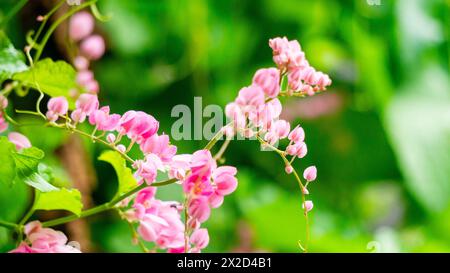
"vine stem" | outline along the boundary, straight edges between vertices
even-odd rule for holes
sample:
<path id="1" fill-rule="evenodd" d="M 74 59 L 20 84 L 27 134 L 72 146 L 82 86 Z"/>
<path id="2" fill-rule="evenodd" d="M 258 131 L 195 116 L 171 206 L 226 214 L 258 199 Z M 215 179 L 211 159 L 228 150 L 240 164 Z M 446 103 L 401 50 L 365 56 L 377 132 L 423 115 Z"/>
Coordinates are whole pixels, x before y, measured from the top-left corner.
<path id="1" fill-rule="evenodd" d="M 43 227 L 48 227 L 55 226 L 63 224 L 79 219 L 83 218 L 113 209 L 114 209 L 117 204 L 122 201 L 138 192 L 143 189 L 150 186 L 155 187 L 163 186 L 171 184 L 176 182 L 176 179 L 169 179 L 167 180 L 153 183 L 150 185 L 143 183 L 126 193 L 122 195 L 115 197 L 111 201 L 87 210 L 85 210 L 79 215 L 71 215 L 64 217 L 44 222 L 42 224 Z"/>
<path id="2" fill-rule="evenodd" d="M 3 227 L 10 229 L 17 229 L 15 230 L 19 229 L 20 226 L 17 224 L 11 222 L 5 221 L 0 219 L 0 226 Z"/>
<path id="3" fill-rule="evenodd" d="M 272 150 L 276 152 L 283 160 L 286 165 L 291 167 L 293 171 L 292 173 L 297 181 L 299 185 L 301 192 L 302 201 L 305 221 L 305 225 L 306 241 L 304 245 L 299 244 L 305 253 L 306 252 L 308 251 L 308 246 L 310 239 L 309 221 L 308 217 L 308 213 L 307 209 L 305 205 L 306 198 L 305 197 L 305 193 L 306 188 L 303 184 L 300 177 L 295 169 L 292 165 L 290 161 L 286 158 L 285 152 L 275 147 L 269 143 L 265 141 L 259 136 L 257 135 L 256 137 L 260 143 L 264 146 L 268 147 Z"/>
<path id="4" fill-rule="evenodd" d="M 42 54 L 44 48 L 53 32 L 55 31 L 58 26 L 72 15 L 80 10 L 81 10 L 97 2 L 99 0 L 91 0 L 85 2 L 78 6 L 76 6 L 60 17 L 51 25 L 47 31 L 42 39 L 34 56 L 34 61 L 37 62 Z"/>

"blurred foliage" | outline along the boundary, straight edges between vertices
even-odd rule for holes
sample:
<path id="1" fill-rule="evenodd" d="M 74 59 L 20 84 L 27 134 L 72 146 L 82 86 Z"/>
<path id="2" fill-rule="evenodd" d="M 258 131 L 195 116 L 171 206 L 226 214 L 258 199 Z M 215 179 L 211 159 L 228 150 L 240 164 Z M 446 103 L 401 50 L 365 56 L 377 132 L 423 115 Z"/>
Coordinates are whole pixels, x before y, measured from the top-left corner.
<path id="1" fill-rule="evenodd" d="M 372 251 L 433 252 L 450 251 L 450 157 L 449 2 L 444 0 L 381 0 L 381 5 L 370 5 L 363 0 L 345 1 L 330 0 L 302 1 L 293 0 L 231 1 L 198 0 L 184 1 L 175 0 L 157 1 L 134 0 L 130 1 L 100 1 L 99 9 L 104 13 L 113 15 L 112 20 L 97 26 L 109 42 L 107 55 L 93 66 L 101 86 L 101 97 L 116 113 L 137 108 L 149 112 L 161 121 L 161 130 L 168 133 L 175 119 L 170 116 L 171 108 L 179 103 L 193 106 L 193 96 L 202 96 L 204 105 L 215 104 L 222 106 L 234 98 L 241 87 L 249 83 L 256 68 L 272 66 L 270 48 L 266 45 L 269 38 L 283 36 L 299 40 L 310 62 L 331 76 L 334 84 L 327 93 L 299 102 L 287 101 L 286 109 L 307 131 L 308 156 L 296 165 L 301 169 L 313 163 L 319 168 L 319 179 L 311 185 L 310 192 L 315 205 L 311 216 L 311 252 L 368 252 Z M 299 191 L 294 179 L 283 172 L 284 166 L 275 154 L 260 151 L 256 142 L 233 142 L 226 155 L 226 163 L 239 167 L 239 187 L 220 209 L 216 209 L 207 223 L 211 236 L 210 252 L 249 250 L 284 252 L 300 251 L 297 242 L 304 239 L 304 220 L 302 216 Z M 111 213 L 92 219 L 92 241 L 102 251 L 125 252 L 138 251 L 138 247 L 131 244 L 131 235 L 125 223 Z M 107 201 L 116 191 L 116 176 L 109 165 L 95 160 L 103 150 L 86 141 L 85 146 L 97 171 L 98 185 L 93 197 L 96 203 Z M 0 184 L 1 218 L 16 220 L 29 202 L 27 192 L 19 183 L 10 188 Z M 32 143 L 45 151 L 54 166 L 59 164 L 51 153 L 66 140 L 66 136 L 50 129 L 24 127 L 22 131 L 29 135 Z M 26 31 L 37 25 L 29 19 L 40 11 L 25 8 L 21 15 L 9 24 L 7 34 L 19 49 Z M 175 143 L 181 153 L 194 151 L 205 144 L 200 141 L 180 141 Z M 180 199 L 179 187 L 172 186 L 158 190 L 160 198 Z M 0 16 L 10 8 L 12 0 L 0 2 Z M 0 251 L 4 248 L 6 241 L 5 231 L 0 228 Z M 26 99 L 15 97 L 14 105 L 29 105 Z M 57 56 L 61 52 L 54 48 L 48 55 Z"/>

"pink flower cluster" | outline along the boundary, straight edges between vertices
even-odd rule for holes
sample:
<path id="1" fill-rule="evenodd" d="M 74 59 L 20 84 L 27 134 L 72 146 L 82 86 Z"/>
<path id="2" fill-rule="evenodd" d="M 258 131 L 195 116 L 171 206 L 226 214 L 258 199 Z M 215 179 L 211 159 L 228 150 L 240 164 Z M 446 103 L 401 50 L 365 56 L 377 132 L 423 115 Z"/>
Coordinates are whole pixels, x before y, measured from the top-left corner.
<path id="1" fill-rule="evenodd" d="M 131 222 L 138 222 L 139 225 L 137 230 L 142 239 L 149 242 L 153 242 L 158 248 L 169 250 L 183 248 L 185 242 L 184 237 L 184 226 L 179 212 L 183 209 L 179 203 L 175 202 L 165 202 L 155 198 L 156 188 L 150 187 L 139 192 L 135 198 L 131 209 L 127 210 L 125 214 L 126 219 Z"/>
<path id="2" fill-rule="evenodd" d="M 288 78 L 289 94 L 292 94 L 298 92 L 309 95 L 314 95 L 315 92 L 325 90 L 327 86 L 331 85 L 331 80 L 328 75 L 314 69 L 306 59 L 305 54 L 301 49 L 300 44 L 295 40 L 289 41 L 286 37 L 280 38 L 269 39 L 269 45 L 273 51 L 273 59 L 280 70 L 287 74 Z"/>
<path id="3" fill-rule="evenodd" d="M 24 232 L 26 236 L 26 241 L 21 242 L 21 244 L 15 249 L 9 252 L 12 253 L 81 253 L 80 249 L 76 247 L 79 243 L 73 242 L 68 243 L 68 239 L 62 232 L 58 231 L 48 228 L 43 228 L 40 222 L 34 221 L 27 224 L 24 228 Z"/>
<path id="4" fill-rule="evenodd" d="M 75 67 L 78 71 L 77 78 L 77 83 L 91 93 L 95 94 L 99 92 L 99 85 L 94 77 L 94 73 L 89 69 L 90 61 L 98 60 L 104 55 L 106 47 L 103 37 L 97 34 L 93 34 L 95 26 L 95 19 L 88 11 L 81 11 L 72 16 L 69 22 L 69 36 L 74 42 L 79 43 L 79 54 L 74 58 L 73 62 Z"/>
<path id="5" fill-rule="evenodd" d="M 294 171 L 291 164 L 295 158 L 302 158 L 306 156 L 308 150 L 305 141 L 305 133 L 302 127 L 298 126 L 291 130 L 290 122 L 279 118 L 282 112 L 282 106 L 278 98 L 280 96 L 292 96 L 296 94 L 305 95 L 313 95 L 317 92 L 325 90 L 331 83 L 329 76 L 321 72 L 317 72 L 307 61 L 298 41 L 290 41 L 286 37 L 270 39 L 269 44 L 273 51 L 273 59 L 277 67 L 259 69 L 255 74 L 250 86 L 244 87 L 240 90 L 234 102 L 229 103 L 226 107 L 226 115 L 233 123 L 224 128 L 224 132 L 229 138 L 238 133 L 247 138 L 262 137 L 267 145 L 275 145 L 281 140 L 288 138 L 289 142 L 283 154 L 292 156 L 291 163 L 286 165 L 285 171 L 290 174 Z M 310 167 L 305 170 L 304 178 L 309 182 L 316 179 L 316 167 Z M 281 81 L 286 77 L 288 81 L 287 90 L 281 90 Z M 312 201 L 307 201 L 305 206 L 307 210 L 312 210 Z M 305 194 L 309 193 L 306 187 L 302 190 Z"/>

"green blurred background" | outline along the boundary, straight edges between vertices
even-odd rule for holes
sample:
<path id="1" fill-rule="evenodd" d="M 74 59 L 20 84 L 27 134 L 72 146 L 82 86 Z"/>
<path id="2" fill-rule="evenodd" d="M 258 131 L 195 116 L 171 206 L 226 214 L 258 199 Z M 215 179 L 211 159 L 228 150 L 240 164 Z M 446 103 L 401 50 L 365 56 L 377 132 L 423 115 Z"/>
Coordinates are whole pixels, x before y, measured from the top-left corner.
<path id="1" fill-rule="evenodd" d="M 285 118 L 306 128 L 309 155 L 295 164 L 300 170 L 314 163 L 319 171 L 317 180 L 310 187 L 314 208 L 311 214 L 311 233 L 310 252 L 450 252 L 450 150 L 449 1 L 427 0 L 369 1 L 297 0 L 229 1 L 207 0 L 151 0 L 131 1 L 101 0 L 98 5 L 102 13 L 113 15 L 112 20 L 104 23 L 98 22 L 96 28 L 107 40 L 107 55 L 92 66 L 101 85 L 100 98 L 118 114 L 130 109 L 145 110 L 161 121 L 161 131 L 170 133 L 171 124 L 177 119 L 170 116 L 172 107 L 178 104 L 193 105 L 193 96 L 202 96 L 204 105 L 215 104 L 223 106 L 234 98 L 241 87 L 249 84 L 257 68 L 273 66 L 268 39 L 279 35 L 299 40 L 311 64 L 331 76 L 333 84 L 328 92 L 306 99 L 290 99 L 285 102 Z M 206 224 L 210 231 L 211 242 L 206 252 L 250 251 L 299 252 L 298 240 L 304 240 L 304 227 L 298 186 L 293 178 L 285 174 L 283 164 L 276 154 L 260 151 L 256 142 L 237 141 L 232 143 L 226 155 L 226 164 L 238 166 L 239 187 L 211 217 Z M 80 229 L 91 243 L 90 251 L 123 252 L 139 251 L 138 247 L 131 244 L 131 236 L 127 225 L 113 213 L 90 218 Z M 46 151 L 48 162 L 61 174 L 60 183 L 73 183 L 61 161 L 61 146 L 68 145 L 70 137 L 57 131 L 35 127 L 20 129 L 29 136 L 34 145 Z M 116 186 L 116 176 L 108 165 L 96 160 L 101 151 L 100 147 L 84 142 L 89 164 L 93 164 L 96 184 L 92 186 L 92 202 L 98 204 L 108 200 Z M 34 18 L 48 10 L 49 1 L 32 0 L 9 26 L 7 31 L 15 46 L 23 49 L 25 32 L 38 26 Z M 0 186 L 0 217 L 15 221 L 29 204 L 29 192 L 18 184 L 11 189 Z M 180 153 L 189 153 L 204 146 L 205 141 L 175 141 Z M 159 197 L 163 199 L 180 199 L 180 192 L 176 185 L 159 190 Z M 45 54 L 54 58 L 65 58 L 60 44 L 53 40 Z M 12 243 L 6 231 L 0 228 L 0 250 L 9 250 Z M 15 1 L 1 0 L 0 13 L 6 13 Z M 14 98 L 14 105 L 25 105 L 34 98 Z"/>

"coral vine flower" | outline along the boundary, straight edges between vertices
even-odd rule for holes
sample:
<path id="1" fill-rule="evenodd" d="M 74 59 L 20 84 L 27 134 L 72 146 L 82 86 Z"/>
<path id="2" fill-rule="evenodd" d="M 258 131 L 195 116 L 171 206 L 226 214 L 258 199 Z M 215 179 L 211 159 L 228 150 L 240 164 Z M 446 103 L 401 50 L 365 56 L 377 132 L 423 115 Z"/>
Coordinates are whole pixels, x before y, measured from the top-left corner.
<path id="1" fill-rule="evenodd" d="M 8 134 L 8 140 L 14 144 L 15 144 L 17 150 L 21 150 L 26 148 L 30 148 L 32 146 L 30 142 L 27 137 L 19 133 L 15 132 L 12 132 Z"/>
<path id="2" fill-rule="evenodd" d="M 311 166 L 307 168 L 306 168 L 303 174 L 303 177 L 309 182 L 314 181 L 316 179 L 317 175 L 317 170 L 315 166 Z"/>
<path id="3" fill-rule="evenodd" d="M 52 122 L 55 122 L 59 117 L 60 116 L 64 116 L 68 111 L 68 107 L 69 107 L 67 99 L 64 97 L 56 97 L 50 99 L 47 104 L 48 110 L 46 114 L 47 119 Z"/>
<path id="4" fill-rule="evenodd" d="M 67 238 L 62 232 L 58 231 L 48 228 L 42 228 L 40 222 L 35 221 L 27 224 L 24 229 L 28 240 L 31 246 L 24 242 L 21 243 L 18 248 L 15 249 L 9 252 L 12 253 L 80 253 L 80 250 L 66 243 L 68 242 Z"/>
<path id="5" fill-rule="evenodd" d="M 106 48 L 104 38 L 99 35 L 92 35 L 81 42 L 80 49 L 83 55 L 87 58 L 91 60 L 97 60 L 101 58 L 104 54 Z"/>
<path id="6" fill-rule="evenodd" d="M 122 134 L 126 134 L 130 139 L 140 144 L 148 138 L 154 135 L 158 131 L 159 127 L 159 122 L 152 116 L 144 112 L 140 111 L 127 111 L 122 117 L 120 122 L 118 131 Z"/>
<path id="7" fill-rule="evenodd" d="M 270 98 L 273 98 L 277 97 L 280 91 L 280 73 L 278 69 L 274 68 L 267 68 L 263 69 L 259 69 L 255 74 L 253 78 L 253 83 L 261 87 L 266 95 Z"/>
<path id="8" fill-rule="evenodd" d="M 201 228 L 202 229 L 198 229 L 193 232 L 190 237 L 190 243 L 194 245 L 194 248 L 198 249 L 198 250 L 206 248 L 209 243 L 209 235 L 207 229 Z"/>
<path id="9" fill-rule="evenodd" d="M 119 124 L 121 116 L 117 114 L 109 114 L 110 111 L 109 106 L 106 106 L 99 109 L 100 110 L 95 110 L 89 117 L 89 122 L 91 125 L 95 125 L 98 130 L 103 131 L 112 131 L 116 129 Z"/>
<path id="10" fill-rule="evenodd" d="M 69 22 L 69 35 L 71 39 L 75 41 L 79 41 L 85 38 L 93 32 L 95 22 L 93 17 L 90 13 L 85 11 L 82 11 L 77 13 L 72 16 Z"/>

